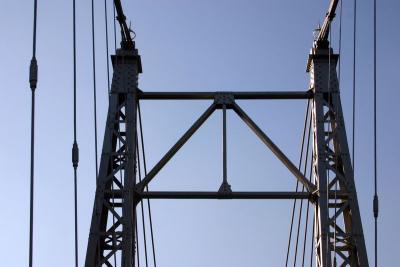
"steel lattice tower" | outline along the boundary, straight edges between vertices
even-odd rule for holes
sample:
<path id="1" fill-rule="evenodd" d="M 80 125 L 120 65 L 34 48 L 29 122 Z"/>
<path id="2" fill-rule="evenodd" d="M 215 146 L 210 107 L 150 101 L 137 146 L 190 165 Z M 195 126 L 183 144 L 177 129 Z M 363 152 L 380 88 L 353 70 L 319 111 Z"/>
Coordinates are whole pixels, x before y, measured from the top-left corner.
<path id="1" fill-rule="evenodd" d="M 130 37 L 119 1 L 115 4 L 123 34 L 121 47 L 112 58 L 114 71 L 95 198 L 85 265 L 86 267 L 105 266 L 114 266 L 112 259 L 115 254 L 119 266 L 126 267 L 135 266 L 136 239 L 136 206 L 145 199 L 309 199 L 315 208 L 314 224 L 316 266 L 323 267 L 340 266 L 369 267 L 363 232 L 342 110 L 336 67 L 339 56 L 332 52 L 327 37 L 338 1 L 332 0 L 324 23 L 309 55 L 307 70 L 310 75 L 310 89 L 303 92 L 143 92 L 138 89 L 138 76 L 141 71 L 141 60 L 134 43 Z M 224 141 L 224 179 L 219 190 L 214 192 L 148 191 L 144 189 L 172 157 L 216 110 L 222 110 L 224 117 L 224 140 L 226 132 L 225 118 L 226 110 L 233 110 L 277 157 L 304 187 L 306 192 L 240 192 L 232 191 L 226 179 L 226 145 Z M 312 111 L 313 157 L 313 179 L 309 180 L 298 169 L 235 101 L 239 99 L 300 99 L 311 100 Z M 174 100 L 214 100 L 209 107 L 141 181 L 137 180 L 137 153 L 138 145 L 137 128 L 137 109 L 139 100 Z"/>
<path id="2" fill-rule="evenodd" d="M 332 266 L 334 253 L 340 258 L 343 266 L 368 266 L 368 262 L 360 214 L 358 204 L 353 172 L 347 140 L 336 70 L 338 55 L 333 54 L 330 48 L 322 49 L 312 49 L 309 60 L 310 86 L 314 93 L 312 105 L 313 115 L 313 173 L 317 190 L 314 195 L 318 197 L 315 202 L 315 235 L 317 266 Z M 337 194 L 344 194 L 343 199 L 337 200 Z"/>
<path id="3" fill-rule="evenodd" d="M 134 190 L 136 183 L 136 118 L 138 74 L 141 70 L 140 57 L 135 49 L 120 49 L 112 59 L 114 70 L 105 132 L 95 199 L 85 266 L 110 266 L 109 260 L 117 251 L 122 251 L 121 262 L 122 266 L 133 266 L 132 258 L 134 254 L 135 226 L 135 208 L 139 200 Z M 113 221 L 109 222 L 112 216 Z"/>

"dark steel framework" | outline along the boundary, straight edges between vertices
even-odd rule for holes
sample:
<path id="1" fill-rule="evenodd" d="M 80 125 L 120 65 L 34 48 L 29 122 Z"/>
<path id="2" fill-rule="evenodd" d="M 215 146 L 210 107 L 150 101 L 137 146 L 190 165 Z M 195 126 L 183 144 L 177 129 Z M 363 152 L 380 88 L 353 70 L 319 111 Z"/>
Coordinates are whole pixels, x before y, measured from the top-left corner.
<path id="1" fill-rule="evenodd" d="M 111 258 L 116 257 L 119 266 L 128 267 L 135 266 L 136 241 L 136 207 L 143 199 L 308 199 L 314 206 L 316 266 L 331 267 L 334 260 L 338 266 L 368 266 L 368 262 L 351 162 L 349 152 L 339 92 L 339 86 L 336 71 L 337 57 L 326 44 L 326 36 L 319 35 L 310 54 L 307 69 L 310 74 L 310 87 L 308 91 L 276 92 L 144 92 L 138 89 L 138 76 L 141 71 L 141 60 L 135 45 L 123 45 L 112 58 L 114 70 L 107 120 L 104 138 L 85 265 L 86 267 L 105 266 L 113 266 Z M 228 109 L 235 112 L 288 169 L 305 188 L 306 192 L 240 192 L 232 191 L 226 177 L 226 113 Z M 148 191 L 147 187 L 157 174 L 212 114 L 215 110 L 223 110 L 223 145 L 223 181 L 219 190 L 214 192 Z M 302 99 L 311 101 L 313 117 L 312 125 L 313 139 L 313 174 L 311 179 L 306 178 L 303 174 L 255 122 L 246 113 L 237 103 L 237 99 L 266 99 L 279 100 Z M 142 180 L 138 180 L 137 170 L 138 130 L 137 108 L 140 100 L 213 100 L 213 102 Z M 331 8 L 336 8 L 337 1 L 332 1 L 326 20 L 332 21 L 333 17 Z M 329 24 L 324 23 L 325 33 L 329 31 Z"/>

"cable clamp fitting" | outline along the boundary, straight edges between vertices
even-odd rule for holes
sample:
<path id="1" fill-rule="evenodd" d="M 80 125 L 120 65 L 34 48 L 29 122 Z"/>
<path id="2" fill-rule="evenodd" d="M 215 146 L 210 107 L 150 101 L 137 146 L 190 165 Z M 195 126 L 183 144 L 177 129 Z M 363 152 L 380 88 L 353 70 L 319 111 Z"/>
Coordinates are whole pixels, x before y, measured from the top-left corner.
<path id="1" fill-rule="evenodd" d="M 78 167 L 79 159 L 79 150 L 78 145 L 75 140 L 73 145 L 72 152 L 72 159 L 73 167 L 76 168 Z"/>
<path id="2" fill-rule="evenodd" d="M 29 77 L 30 87 L 33 92 L 35 90 L 37 86 L 38 76 L 38 68 L 37 61 L 35 57 L 34 56 L 31 60 L 30 67 Z"/>
<path id="3" fill-rule="evenodd" d="M 379 202 L 378 197 L 379 196 L 375 195 L 373 201 L 373 209 L 374 217 L 377 218 L 379 213 Z"/>

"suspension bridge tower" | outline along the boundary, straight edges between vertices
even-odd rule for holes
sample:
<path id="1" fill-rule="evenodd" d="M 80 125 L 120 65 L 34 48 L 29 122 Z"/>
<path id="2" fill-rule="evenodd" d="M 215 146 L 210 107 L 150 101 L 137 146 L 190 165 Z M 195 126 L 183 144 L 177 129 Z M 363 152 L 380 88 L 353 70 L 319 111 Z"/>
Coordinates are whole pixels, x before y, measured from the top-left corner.
<path id="1" fill-rule="evenodd" d="M 310 75 L 310 89 L 303 92 L 144 92 L 138 89 L 138 77 L 142 70 L 140 56 L 131 37 L 131 31 L 127 25 L 120 1 L 114 0 L 118 21 L 121 28 L 121 46 L 112 57 L 113 69 L 114 69 L 96 191 L 85 263 L 85 267 L 114 266 L 130 267 L 137 266 L 136 254 L 137 250 L 137 218 L 136 213 L 137 205 L 142 201 L 155 198 L 160 199 L 307 199 L 314 206 L 314 245 L 315 265 L 321 267 L 342 266 L 369 267 L 348 144 L 341 103 L 336 66 L 339 55 L 333 53 L 328 38 L 331 23 L 334 17 L 338 0 L 332 0 L 318 36 L 315 40 L 308 59 L 307 70 Z M 219 189 L 214 192 L 148 191 L 147 186 L 164 166 L 208 118 L 216 110 L 223 111 L 224 139 L 224 179 Z M 301 192 L 240 192 L 232 191 L 226 178 L 226 110 L 233 110 L 289 170 L 305 190 Z M 312 116 L 312 176 L 307 178 L 240 107 L 235 101 L 239 99 L 304 99 L 310 102 Z M 138 112 L 139 103 L 141 99 L 174 100 L 211 100 L 212 104 L 194 123 L 154 167 L 141 180 L 138 176 L 138 158 L 140 154 Z"/>
<path id="2" fill-rule="evenodd" d="M 331 1 L 328 13 L 310 52 L 306 71 L 310 73 L 310 88 L 313 92 L 312 110 L 313 114 L 313 173 L 316 190 L 314 194 L 315 198 L 315 249 L 317 266 L 369 266 L 366 249 L 353 172 L 347 139 L 340 97 L 339 84 L 336 69 L 339 55 L 333 53 L 328 40 L 331 22 L 334 17 L 338 1 Z M 338 198 L 338 193 L 343 196 Z"/>

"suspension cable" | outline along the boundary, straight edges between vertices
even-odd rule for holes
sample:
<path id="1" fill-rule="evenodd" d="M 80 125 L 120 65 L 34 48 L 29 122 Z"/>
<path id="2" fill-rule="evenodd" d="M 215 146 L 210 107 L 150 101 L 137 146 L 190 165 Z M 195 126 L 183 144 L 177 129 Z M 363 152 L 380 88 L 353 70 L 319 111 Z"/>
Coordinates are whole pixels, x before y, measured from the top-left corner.
<path id="1" fill-rule="evenodd" d="M 311 244 L 310 262 L 310 267 L 314 266 L 313 265 L 314 254 L 313 256 L 314 249 L 314 245 L 315 229 L 315 215 L 314 213 L 313 225 L 312 229 Z"/>
<path id="2" fill-rule="evenodd" d="M 379 266 L 378 265 L 378 224 L 379 206 L 377 188 L 378 181 L 377 168 L 377 60 L 376 62 L 377 54 L 377 42 L 376 40 L 377 30 L 376 26 L 377 22 L 377 5 L 376 0 L 374 0 L 374 91 L 373 95 L 374 99 L 374 197 L 373 202 L 374 224 L 374 237 L 375 263 L 375 267 Z"/>
<path id="3" fill-rule="evenodd" d="M 108 90 L 108 94 L 109 96 L 111 92 L 110 83 L 110 79 L 109 56 L 109 45 L 108 26 L 108 19 L 107 4 L 107 0 L 104 0 L 104 4 L 105 20 L 105 31 L 106 49 L 106 60 L 107 74 Z"/>
<path id="4" fill-rule="evenodd" d="M 288 266 L 290 250 L 291 245 L 291 241 L 293 229 L 294 219 L 297 201 L 297 199 L 296 198 L 293 202 L 292 212 L 291 217 L 291 221 L 289 233 L 288 243 L 287 247 L 286 260 L 285 266 L 287 267 Z M 302 138 L 302 142 L 300 152 L 299 168 L 300 170 L 301 166 L 303 156 L 304 144 L 306 133 L 307 124 L 309 112 L 310 101 L 308 101 L 307 104 L 305 119 L 304 125 Z M 298 192 L 299 184 L 299 183 L 298 179 L 296 183 L 296 187 L 295 191 Z"/>
<path id="5" fill-rule="evenodd" d="M 104 0 L 104 13 L 105 29 L 105 33 L 106 53 L 106 58 L 107 78 L 107 84 L 108 100 L 110 100 L 111 89 L 110 84 L 110 77 L 109 56 L 109 45 L 108 24 L 108 19 L 107 4 L 107 0 Z M 113 191 L 112 198 L 112 206 L 113 210 L 115 208 L 114 197 L 114 180 L 112 180 L 111 185 L 112 193 Z M 117 265 L 116 253 L 114 253 L 113 258 L 114 262 L 114 266 L 118 266 Z M 116 237 L 114 232 L 113 235 L 112 239 L 113 245 L 116 245 Z M 116 215 L 112 214 L 113 224 L 115 224 L 115 216 Z M 100 239 L 98 245 L 100 248 Z M 118 129 L 118 134 L 119 132 L 119 127 Z M 121 169 L 120 174 L 122 177 L 121 173 Z"/>
<path id="6" fill-rule="evenodd" d="M 135 237 L 136 241 L 135 239 L 137 245 L 136 248 L 137 254 L 136 252 L 137 260 L 137 267 L 140 267 L 140 254 L 139 247 L 138 243 L 139 245 L 138 232 L 138 228 L 137 219 L 135 225 L 136 239 Z M 135 217 L 136 219 L 136 216 Z"/>
<path id="7" fill-rule="evenodd" d="M 140 201 L 141 211 L 143 236 L 144 246 L 145 263 L 146 267 L 148 267 L 148 257 L 147 248 L 146 229 L 145 225 L 144 208 L 143 201 Z M 139 148 L 137 144 L 136 149 L 138 165 L 139 182 L 142 182 L 141 165 L 139 149 Z M 136 143 L 138 144 L 138 138 L 136 135 Z"/>
<path id="8" fill-rule="evenodd" d="M 311 239 L 310 244 L 311 242 L 310 249 L 310 267 L 314 266 L 313 265 L 314 253 L 314 246 L 315 228 L 315 221 L 316 219 L 315 212 L 314 210 L 313 218 L 312 222 L 313 222 L 312 226 Z M 313 168 L 311 168 L 310 171 L 310 180 L 313 180 L 314 184 L 316 183 L 316 177 L 317 176 L 313 175 Z M 314 152 L 315 147 L 313 145 L 313 149 L 312 154 L 314 158 L 314 156 L 315 150 Z M 313 105 L 312 109 L 314 109 L 314 105 L 315 103 L 313 100 L 312 105 Z M 312 118 L 312 120 L 315 120 L 317 118 Z M 312 141 L 315 142 L 315 140 Z M 302 253 L 305 254 L 305 252 Z M 306 239 L 306 234 L 305 237 Z"/>
<path id="9" fill-rule="evenodd" d="M 352 158 L 353 172 L 355 172 L 355 148 L 356 120 L 356 47 L 357 41 L 356 37 L 357 31 L 357 0 L 354 0 L 354 4 L 353 13 L 354 11 L 353 20 L 353 81 L 352 112 Z"/>
<path id="10" fill-rule="evenodd" d="M 305 225 L 303 243 L 302 263 L 302 267 L 304 267 L 305 259 L 305 254 L 307 242 L 307 234 L 308 230 L 309 214 L 310 204 L 310 200 L 308 200 L 307 203 L 306 214 Z M 307 148 L 309 145 L 309 144 L 311 137 L 311 131 L 313 118 L 313 114 L 311 111 L 310 117 L 309 128 L 309 132 L 307 144 Z M 312 179 L 313 167 L 313 160 L 310 161 L 309 177 L 310 183 Z M 313 146 L 311 149 L 311 157 L 313 157 Z M 306 172 L 304 174 L 306 177 Z"/>
<path id="11" fill-rule="evenodd" d="M 303 204 L 303 200 L 300 201 L 299 213 L 297 229 L 296 238 L 295 250 L 294 259 L 294 266 L 296 266 L 297 260 L 297 256 L 299 239 L 301 223 L 302 215 Z M 310 127 L 308 129 L 308 135 L 306 149 L 305 158 L 304 169 L 303 174 L 306 175 L 309 152 L 310 134 L 311 134 Z M 302 186 L 302 192 L 304 192 L 304 186 Z"/>
<path id="12" fill-rule="evenodd" d="M 95 166 L 96 184 L 97 186 L 98 168 L 98 154 L 97 133 L 97 104 L 96 73 L 96 65 L 95 56 L 96 58 L 95 49 L 95 38 L 94 7 L 94 0 L 92 0 L 91 3 L 91 8 L 92 30 L 92 59 L 93 81 L 93 99 L 94 127 L 94 135 L 95 161 Z"/>
<path id="13" fill-rule="evenodd" d="M 311 130 L 312 115 L 311 113 L 310 118 L 308 125 L 308 128 L 307 141 L 304 166 L 303 165 L 304 170 L 303 173 L 305 177 L 307 175 L 307 171 L 309 154 Z M 300 201 L 299 214 L 297 229 L 296 240 L 295 251 L 294 262 L 294 266 L 296 266 L 297 258 L 298 247 L 300 232 L 302 215 L 303 203 L 303 199 Z M 304 185 L 302 187 L 302 193 L 305 190 Z"/>
<path id="14" fill-rule="evenodd" d="M 37 15 L 37 0 L 34 0 L 34 7 L 33 30 L 33 39 L 32 58 L 30 64 L 29 80 L 31 92 L 31 139 L 30 170 L 30 215 L 29 238 L 29 267 L 32 267 L 33 263 L 33 224 L 34 202 L 34 155 L 35 127 L 35 91 L 37 87 L 38 75 L 38 69 L 36 57 L 36 47 Z"/>
<path id="15" fill-rule="evenodd" d="M 147 169 L 145 153 L 144 137 L 143 133 L 143 129 L 141 113 L 140 102 L 138 102 L 138 114 L 139 118 L 140 134 L 143 161 L 144 173 L 146 177 L 147 175 Z M 152 246 L 153 258 L 154 267 L 158 266 L 157 265 L 156 263 L 155 244 L 154 238 L 153 223 L 152 219 L 151 208 L 150 199 L 147 199 L 148 210 L 149 222 L 150 226 L 151 242 Z M 146 190 L 148 193 L 148 185 L 146 185 Z"/>
<path id="16" fill-rule="evenodd" d="M 78 210 L 77 203 L 77 170 L 79 159 L 79 151 L 77 142 L 76 107 L 76 48 L 76 5 L 75 0 L 73 0 L 73 115 L 74 137 L 74 141 L 72 151 L 72 160 L 74 171 L 74 208 L 75 230 L 75 266 L 78 267 L 78 227 L 77 208 Z"/>
<path id="17" fill-rule="evenodd" d="M 117 44 L 116 29 L 116 15 L 115 11 L 116 11 L 115 3 L 113 0 L 113 26 L 114 40 L 114 44 L 115 54 L 117 49 Z"/>
<path id="18" fill-rule="evenodd" d="M 338 76 L 339 86 L 339 90 L 340 92 L 341 72 L 341 59 L 342 47 L 341 49 L 342 43 L 342 17 L 343 11 L 342 13 L 343 6 L 343 2 L 344 1 L 340 0 L 340 5 L 339 22 L 339 45 L 338 52 L 339 56 L 338 61 Z"/>

